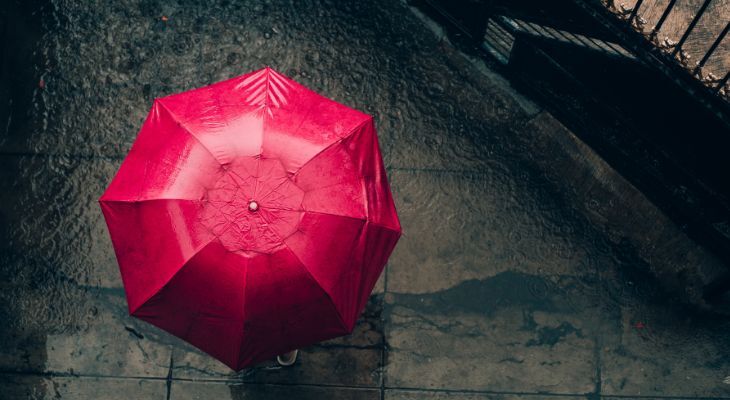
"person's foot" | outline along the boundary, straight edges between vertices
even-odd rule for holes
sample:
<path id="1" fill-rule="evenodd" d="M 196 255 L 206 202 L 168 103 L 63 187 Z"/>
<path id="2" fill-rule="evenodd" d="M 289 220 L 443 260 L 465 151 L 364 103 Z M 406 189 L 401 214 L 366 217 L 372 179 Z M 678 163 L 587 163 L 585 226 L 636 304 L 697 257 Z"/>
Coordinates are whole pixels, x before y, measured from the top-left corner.
<path id="1" fill-rule="evenodd" d="M 298 350 L 293 350 L 293 351 L 277 356 L 277 361 L 279 365 L 284 366 L 284 367 L 293 365 L 296 361 L 298 353 Z"/>

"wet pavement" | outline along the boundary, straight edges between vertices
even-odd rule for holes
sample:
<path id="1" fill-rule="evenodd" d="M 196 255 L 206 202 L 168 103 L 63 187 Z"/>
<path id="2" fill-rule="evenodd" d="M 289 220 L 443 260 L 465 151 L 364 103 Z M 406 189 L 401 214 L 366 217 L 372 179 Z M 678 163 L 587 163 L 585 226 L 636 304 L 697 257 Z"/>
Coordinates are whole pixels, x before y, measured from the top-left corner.
<path id="1" fill-rule="evenodd" d="M 684 233 L 540 106 L 519 95 L 503 78 L 455 50 L 432 23 L 402 2 L 234 2 L 219 0 L 203 6 L 191 1 L 99 1 L 93 8 L 59 0 L 6 13 L 6 42 L 22 34 L 24 46 L 8 45 L 14 60 L 3 63 L 4 74 L 15 77 L 2 88 L 4 131 L 0 149 L 0 398 L 15 399 L 286 399 L 467 399 L 730 398 L 730 321 L 702 306 L 700 286 L 727 270 L 713 256 L 689 240 Z M 111 244 L 96 200 L 116 172 L 154 98 L 208 84 L 259 68 L 267 64 L 326 96 L 374 115 L 404 233 L 353 334 L 303 349 L 295 367 L 280 369 L 269 362 L 238 374 L 172 336 L 127 315 L 126 302 Z"/>

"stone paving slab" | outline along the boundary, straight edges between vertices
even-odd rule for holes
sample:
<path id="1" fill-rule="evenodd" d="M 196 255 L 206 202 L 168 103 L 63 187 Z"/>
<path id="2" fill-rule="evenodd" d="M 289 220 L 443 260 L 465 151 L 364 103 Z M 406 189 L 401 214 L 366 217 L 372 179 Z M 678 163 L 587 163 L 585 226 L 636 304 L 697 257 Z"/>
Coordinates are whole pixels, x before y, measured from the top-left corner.
<path id="1" fill-rule="evenodd" d="M 628 243 L 598 233 L 593 225 L 559 207 L 560 199 L 538 194 L 550 186 L 533 185 L 531 192 L 520 193 L 520 182 L 497 179 L 486 173 L 477 177 L 461 174 L 395 170 L 390 174 L 405 234 L 389 265 L 386 301 L 387 370 L 386 387 L 441 388 L 517 392 L 588 393 L 597 391 L 599 368 L 602 393 L 619 395 L 726 396 L 729 387 L 721 382 L 727 376 L 728 342 L 720 332 L 727 332 L 726 322 L 682 308 L 651 274 L 650 267 Z M 419 232 L 415 239 L 408 232 Z"/>
<path id="2" fill-rule="evenodd" d="M 159 8 L 140 1 L 119 2 L 106 1 L 91 8 L 83 4 L 63 3 L 54 12 L 39 13 L 41 18 L 60 21 L 55 31 L 40 42 L 38 51 L 44 64 L 35 81 L 25 84 L 36 86 L 43 79 L 43 88 L 38 87 L 33 94 L 36 122 L 35 129 L 21 135 L 11 131 L 5 140 L 0 141 L 0 149 L 5 152 L 61 154 L 89 156 L 121 156 L 127 152 L 154 98 L 200 86 L 199 71 L 199 37 L 192 32 L 195 19 L 194 7 L 169 1 Z M 167 12 L 169 22 L 163 22 L 161 18 Z"/>
<path id="3" fill-rule="evenodd" d="M 642 194 L 620 176 L 591 150 L 548 114 L 542 113 L 524 127 L 533 132 L 535 154 L 553 154 L 550 159 L 535 156 L 536 163 L 549 174 L 545 177 L 553 189 L 578 206 L 594 228 L 605 237 L 603 256 L 585 259 L 584 263 L 593 264 L 596 274 L 590 285 L 594 300 L 602 303 L 601 319 L 596 324 L 603 327 L 601 333 L 602 394 L 625 395 L 727 396 L 730 386 L 722 383 L 730 369 L 727 364 L 730 343 L 722 332 L 727 332 L 727 322 L 722 318 L 698 312 L 680 304 L 682 300 L 690 299 L 695 304 L 702 303 L 702 287 L 726 273 L 726 267 L 717 259 L 681 233 L 678 228 Z"/>
<path id="4" fill-rule="evenodd" d="M 0 203 L 10 206 L 3 209 L 2 245 L 3 279 L 1 284 L 2 310 L 10 329 L 0 331 L 5 346 L 0 347 L 0 368 L 7 371 L 24 371 L 116 376 L 167 376 L 171 351 L 169 345 L 149 341 L 156 336 L 153 329 L 129 316 L 116 262 L 97 201 L 104 187 L 116 169 L 113 162 L 106 160 L 67 159 L 60 157 L 36 157 L 0 156 Z"/>
<path id="5" fill-rule="evenodd" d="M 489 393 L 446 392 L 410 390 L 386 390 L 384 398 L 386 400 L 485 400 L 571 400 L 585 397 L 552 395 L 530 394 L 511 394 Z"/>
<path id="6" fill-rule="evenodd" d="M 85 377 L 49 377 L 26 375 L 16 375 L 0 374 L 0 391 L 3 399 L 14 400 L 44 400 L 49 399 L 98 400 L 139 399 L 162 400 L 166 399 L 166 384 L 165 380 L 133 379 L 95 378 Z"/>
<path id="7" fill-rule="evenodd" d="M 579 278 L 596 274 L 581 261 L 593 250 L 579 240 L 574 243 L 563 241 L 556 215 L 551 215 L 557 208 L 543 202 L 539 208 L 531 204 L 534 198 L 516 196 L 517 185 L 484 176 L 482 180 L 451 174 L 397 172 L 391 175 L 405 234 L 389 265 L 386 298 L 386 333 L 388 345 L 386 387 L 458 389 L 518 392 L 587 393 L 595 390 L 597 368 L 594 308 L 577 289 Z"/>
<path id="8" fill-rule="evenodd" d="M 616 319 L 604 325 L 608 327 L 602 334 L 602 393 L 607 395 L 644 396 L 715 397 L 730 398 L 730 384 L 724 382 L 730 374 L 730 338 L 728 334 L 730 323 L 727 319 L 709 315 L 695 315 L 682 307 L 646 302 L 622 304 Z"/>
<path id="9" fill-rule="evenodd" d="M 114 160 L 40 156 L 32 157 L 0 154 L 0 203 L 3 207 L 0 217 L 0 253 L 5 267 L 0 273 L 8 274 L 9 281 L 3 283 L 12 286 L 25 282 L 27 288 L 29 280 L 46 281 L 60 279 L 79 287 L 121 288 L 121 280 L 107 230 L 97 201 L 117 170 L 119 161 Z M 56 290 L 62 287 L 49 285 L 37 288 Z M 16 290 L 5 294 L 17 296 L 24 296 Z M 48 269 L 53 264 L 53 273 L 49 275 Z"/>
<path id="10" fill-rule="evenodd" d="M 151 3 L 128 1 L 123 6 L 108 2 L 92 8 L 64 2 L 50 18 L 70 19 L 40 45 L 50 67 L 43 73 L 44 88 L 35 90 L 37 128 L 25 136 L 12 134 L 0 143 L 0 149 L 5 152 L 67 154 L 90 156 L 119 157 L 127 152 L 154 98 L 219 81 L 269 65 L 329 97 L 376 116 L 386 165 L 427 168 L 480 168 L 484 154 L 512 145 L 508 137 L 513 127 L 522 125 L 534 111 L 522 108 L 514 91 L 502 90 L 506 84 L 502 79 L 486 79 L 480 73 L 462 74 L 463 68 L 474 69 L 454 49 L 445 45 L 398 2 L 368 2 L 334 3 L 326 1 L 318 7 L 239 4 L 235 2 L 212 2 L 204 6 L 177 2 Z M 413 54 L 405 58 L 404 50 Z"/>
<path id="11" fill-rule="evenodd" d="M 164 342 L 165 339 L 157 329 L 128 315 L 126 301 L 119 293 L 107 296 L 96 296 L 88 302 L 95 304 L 94 308 L 96 312 L 88 324 L 78 331 L 63 332 L 47 335 L 45 344 L 46 352 L 45 372 L 62 373 L 124 377 L 150 377 L 165 378 L 168 373 L 172 349 L 170 345 Z"/>
<path id="12" fill-rule="evenodd" d="M 82 304 L 77 298 L 75 306 L 79 308 L 75 317 L 81 319 L 73 325 L 52 329 L 40 329 L 36 327 L 21 327 L 12 332 L 2 333 L 3 345 L 0 349 L 0 368 L 4 371 L 115 377 L 152 377 L 163 378 L 168 374 L 171 352 L 171 348 L 168 344 L 161 342 L 156 329 L 127 315 L 126 302 L 121 292 L 106 296 L 99 294 L 86 296 Z"/>
<path id="13" fill-rule="evenodd" d="M 426 293 L 450 288 L 468 279 L 484 279 L 509 270 L 539 275 L 543 274 L 581 276 L 594 274 L 595 270 L 585 261 L 603 258 L 603 243 L 590 236 L 590 229 L 575 211 L 564 207 L 540 185 L 532 185 L 530 175 L 524 175 L 522 181 L 515 178 L 503 165 L 495 164 L 492 169 L 481 173 L 453 173 L 446 171 L 392 170 L 389 176 L 404 233 L 390 260 L 388 272 L 388 291 L 399 293 Z"/>
<path id="14" fill-rule="evenodd" d="M 216 382 L 205 382 L 173 381 L 170 394 L 170 400 L 205 400 L 209 399 L 224 400 L 254 400 L 258 399 L 275 400 L 293 399 L 314 400 L 340 399 L 345 400 L 375 400 L 380 399 L 380 391 L 376 389 L 348 388 L 320 386 L 274 385 L 244 384 L 236 384 Z"/>
<path id="15" fill-rule="evenodd" d="M 537 296 L 529 290 L 531 280 L 537 285 L 541 285 L 541 279 L 515 273 L 505 273 L 484 281 L 468 281 L 450 290 L 425 295 L 387 295 L 389 325 L 386 331 L 389 348 L 385 382 L 387 387 L 428 388 L 459 390 L 478 390 L 515 392 L 588 393 L 595 390 L 597 361 L 595 355 L 596 346 L 590 310 L 571 310 L 571 306 L 558 291 L 549 291 Z"/>

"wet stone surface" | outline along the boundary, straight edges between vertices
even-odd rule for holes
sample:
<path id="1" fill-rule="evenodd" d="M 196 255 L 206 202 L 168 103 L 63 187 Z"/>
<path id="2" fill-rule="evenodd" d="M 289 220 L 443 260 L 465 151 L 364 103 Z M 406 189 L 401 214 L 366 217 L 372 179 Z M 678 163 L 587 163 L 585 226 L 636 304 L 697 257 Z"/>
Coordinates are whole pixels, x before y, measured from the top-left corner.
<path id="1" fill-rule="evenodd" d="M 392 400 L 414 400 L 418 399 L 431 400 L 529 400 L 565 400 L 577 398 L 573 396 L 539 395 L 502 394 L 498 393 L 481 393 L 477 394 L 473 393 L 443 392 L 428 392 L 408 390 L 389 390 L 385 392 L 385 399 Z"/>
<path id="2" fill-rule="evenodd" d="M 553 399 L 651 396 L 730 398 L 730 340 L 727 319 L 682 304 L 682 296 L 666 289 L 695 280 L 690 267 L 713 273 L 717 261 L 696 246 L 640 194 L 587 149 L 573 141 L 570 131 L 511 88 L 502 77 L 460 54 L 405 3 L 388 1 L 236 2 L 109 0 L 93 5 L 63 1 L 8 3 L 2 7 L 8 43 L 22 42 L 32 53 L 7 46 L 18 58 L 3 60 L 0 160 L 0 397 L 11 399 L 110 399 L 114 398 L 221 399 Z M 153 99 L 245 73 L 268 64 L 314 90 L 374 116 L 404 234 L 352 335 L 305 348 L 293 368 L 279 368 L 270 362 L 236 373 L 184 342 L 129 316 L 112 246 L 97 201 L 129 149 Z"/>
<path id="3" fill-rule="evenodd" d="M 6 399 L 63 399 L 88 400 L 106 400 L 119 399 L 122 392 L 124 398 L 138 398 L 158 400 L 163 400 L 167 397 L 165 380 L 104 378 L 52 377 L 12 375 L 2 375 L 0 379 L 0 390 Z"/>
<path id="4" fill-rule="evenodd" d="M 329 388 L 318 386 L 294 386 L 272 385 L 252 385 L 228 383 L 194 382 L 175 382 L 171 385 L 171 398 L 186 400 L 207 399 L 211 398 L 223 400 L 285 400 L 294 398 L 305 400 L 333 399 L 354 400 L 377 400 L 381 398 L 379 390 L 370 388 Z"/>

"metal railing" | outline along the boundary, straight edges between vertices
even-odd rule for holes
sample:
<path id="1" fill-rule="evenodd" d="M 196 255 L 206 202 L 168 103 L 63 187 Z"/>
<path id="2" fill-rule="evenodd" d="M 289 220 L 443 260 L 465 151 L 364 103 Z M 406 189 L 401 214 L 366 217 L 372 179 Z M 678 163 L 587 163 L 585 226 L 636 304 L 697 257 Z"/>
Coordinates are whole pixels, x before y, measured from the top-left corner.
<path id="1" fill-rule="evenodd" d="M 730 9 L 724 10 L 725 4 L 719 4 L 717 0 L 703 0 L 695 10 L 689 9 L 685 3 L 681 10 L 677 6 L 678 0 L 670 0 L 665 4 L 659 1 L 647 2 L 643 0 L 636 0 L 629 6 L 619 0 L 601 0 L 606 8 L 629 25 L 660 51 L 666 60 L 677 63 L 712 92 L 730 103 L 730 54 L 719 54 L 719 49 L 730 42 L 724 42 L 730 29 Z M 707 25 L 718 25 L 724 23 L 724 28 L 717 34 L 709 48 L 703 49 L 698 48 L 690 49 L 686 48 L 688 41 L 696 31 L 698 25 L 702 20 Z M 663 29 L 670 17 L 681 22 L 673 29 Z M 706 65 L 714 57 L 720 61 L 713 66 L 714 71 L 706 71 Z M 645 14 L 656 14 L 660 10 L 659 18 L 652 24 L 648 23 L 652 18 Z M 706 30 L 702 35 L 704 44 L 708 43 Z M 686 25 L 680 21 L 690 20 Z"/>

